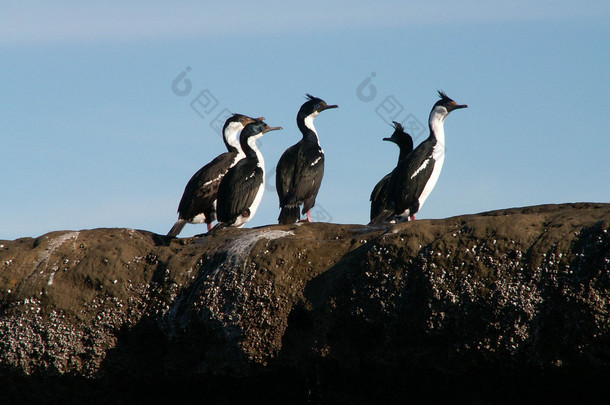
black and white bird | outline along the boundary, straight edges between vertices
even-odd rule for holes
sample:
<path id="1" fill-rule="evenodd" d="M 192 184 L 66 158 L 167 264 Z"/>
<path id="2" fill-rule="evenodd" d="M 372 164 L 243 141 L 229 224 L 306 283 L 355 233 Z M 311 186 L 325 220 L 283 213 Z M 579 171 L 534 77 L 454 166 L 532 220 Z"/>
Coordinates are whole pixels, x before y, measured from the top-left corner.
<path id="1" fill-rule="evenodd" d="M 450 98 L 444 92 L 439 91 L 440 100 L 435 103 L 430 113 L 428 122 L 430 133 L 429 137 L 414 149 L 404 160 L 400 162 L 391 174 L 388 186 L 388 206 L 372 220 L 370 224 L 377 224 L 385 221 L 398 222 L 415 219 L 415 215 L 421 208 L 433 189 L 439 177 L 445 157 L 445 144 L 444 119 L 454 110 L 468 107 L 465 105 L 460 105 Z"/>
<path id="2" fill-rule="evenodd" d="M 187 223 L 206 223 L 208 232 L 212 227 L 212 222 L 216 219 L 217 193 L 221 181 L 230 168 L 245 156 L 239 141 L 239 134 L 246 125 L 256 120 L 242 114 L 235 114 L 227 119 L 223 127 L 223 140 L 228 151 L 218 156 L 200 169 L 192 176 L 186 186 L 179 204 L 178 211 L 179 218 L 170 230 L 167 236 L 177 236 Z M 261 121 L 264 117 L 256 118 Z"/>
<path id="3" fill-rule="evenodd" d="M 300 218 L 300 206 L 302 206 L 302 214 L 307 214 L 307 221 L 311 222 L 311 210 L 314 205 L 322 180 L 324 172 L 324 153 L 320 145 L 318 135 L 313 123 L 315 118 L 324 110 L 339 107 L 335 105 L 329 105 L 323 100 L 307 94 L 308 101 L 302 105 L 297 115 L 297 124 L 303 136 L 299 142 L 287 149 L 280 158 L 276 168 L 276 190 L 278 194 L 281 211 L 278 220 L 279 224 L 288 224 L 297 222 Z"/>
<path id="4" fill-rule="evenodd" d="M 218 206 L 217 210 L 218 224 L 214 229 L 228 226 L 241 227 L 254 216 L 263 196 L 265 183 L 265 170 L 264 159 L 255 142 L 266 133 L 275 130 L 281 130 L 283 127 L 270 127 L 260 119 L 245 126 L 240 135 L 240 144 L 245 156 L 231 168 L 223 178 L 218 189 Z"/>
<path id="5" fill-rule="evenodd" d="M 386 175 L 377 183 L 372 192 L 370 198 L 371 204 L 370 219 L 372 220 L 387 207 L 387 190 L 392 171 Z M 397 165 L 406 158 L 409 153 L 413 150 L 413 141 L 411 135 L 410 135 L 404 131 L 404 127 L 399 122 L 393 121 L 395 132 L 389 137 L 383 138 L 384 141 L 389 141 L 395 143 L 400 149 Z"/>

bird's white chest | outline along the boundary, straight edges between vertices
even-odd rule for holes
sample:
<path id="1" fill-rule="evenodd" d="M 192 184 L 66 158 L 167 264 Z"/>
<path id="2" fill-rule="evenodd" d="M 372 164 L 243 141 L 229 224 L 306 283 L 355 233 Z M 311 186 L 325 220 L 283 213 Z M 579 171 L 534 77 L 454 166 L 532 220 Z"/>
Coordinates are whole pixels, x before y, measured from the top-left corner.
<path id="1" fill-rule="evenodd" d="M 435 135 L 436 143 L 433 149 L 431 157 L 434 163 L 434 168 L 421 194 L 418 199 L 420 209 L 434 188 L 439 178 L 445 158 L 445 144 L 444 121 L 446 115 L 438 114 L 433 114 L 430 118 L 430 125 L 431 129 Z"/>
<path id="2" fill-rule="evenodd" d="M 420 209 L 434 188 L 440 176 L 440 175 L 444 161 L 444 147 L 442 152 L 440 151 L 436 152 L 436 145 L 433 151 L 432 159 L 434 160 L 434 167 L 429 179 L 426 184 L 418 200 Z"/>
<path id="3" fill-rule="evenodd" d="M 234 226 L 241 227 L 252 218 L 255 214 L 262 200 L 263 194 L 264 194 L 266 177 L 265 174 L 265 164 L 264 159 L 262 154 L 254 142 L 251 143 L 249 142 L 250 145 L 255 152 L 258 160 L 257 166 L 262 169 L 262 182 L 259 187 L 252 203 L 249 208 L 249 215 L 247 216 L 240 215 L 236 220 Z"/>

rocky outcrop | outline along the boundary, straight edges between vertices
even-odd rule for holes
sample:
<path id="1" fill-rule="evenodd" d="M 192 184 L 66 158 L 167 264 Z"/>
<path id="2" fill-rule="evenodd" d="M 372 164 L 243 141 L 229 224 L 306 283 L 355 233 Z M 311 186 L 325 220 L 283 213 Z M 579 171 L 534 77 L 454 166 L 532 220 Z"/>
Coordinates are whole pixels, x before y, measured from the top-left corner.
<path id="1" fill-rule="evenodd" d="M 55 401 L 133 403 L 154 399 L 176 402 L 194 395 L 205 403 L 388 403 L 423 400 L 474 403 L 505 403 L 588 397 L 607 393 L 604 385 L 610 376 L 610 205 L 580 203 L 519 208 L 437 220 L 422 220 L 385 227 L 315 223 L 242 229 L 226 229 L 200 237 L 172 239 L 141 230 L 105 229 L 54 232 L 37 238 L 0 241 L 0 388 L 9 403 L 42 403 Z"/>

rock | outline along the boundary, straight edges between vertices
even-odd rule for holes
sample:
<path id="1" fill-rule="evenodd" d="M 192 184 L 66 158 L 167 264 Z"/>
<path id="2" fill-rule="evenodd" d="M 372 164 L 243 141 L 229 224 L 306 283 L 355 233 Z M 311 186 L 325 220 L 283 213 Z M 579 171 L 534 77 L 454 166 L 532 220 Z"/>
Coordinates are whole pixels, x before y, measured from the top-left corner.
<path id="1" fill-rule="evenodd" d="M 176 402 L 195 395 L 208 403 L 388 403 L 426 400 L 465 403 L 506 403 L 591 398 L 606 393 L 605 384 L 610 376 L 610 204 L 580 203 L 519 208 L 436 220 L 422 220 L 385 227 L 318 223 L 222 230 L 202 237 L 171 239 L 148 232 L 126 229 L 102 229 L 54 232 L 37 238 L 0 241 L 0 387 L 8 403 L 97 402 L 101 403 Z"/>

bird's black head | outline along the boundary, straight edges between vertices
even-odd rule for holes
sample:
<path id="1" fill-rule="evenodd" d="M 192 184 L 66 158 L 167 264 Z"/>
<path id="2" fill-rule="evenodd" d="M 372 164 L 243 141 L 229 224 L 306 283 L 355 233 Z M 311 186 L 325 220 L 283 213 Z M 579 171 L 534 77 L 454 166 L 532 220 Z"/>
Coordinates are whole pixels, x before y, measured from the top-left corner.
<path id="1" fill-rule="evenodd" d="M 317 115 L 321 112 L 327 109 L 338 108 L 338 105 L 329 105 L 323 100 L 319 98 L 313 96 L 309 94 L 305 94 L 308 101 L 303 104 L 300 109 L 298 115 L 303 118 L 304 118 L 313 114 Z"/>
<path id="2" fill-rule="evenodd" d="M 254 136 L 261 136 L 266 133 L 270 131 L 277 130 L 281 130 L 283 127 L 271 127 L 261 119 L 257 118 L 252 122 L 246 125 L 242 131 L 240 136 L 242 139 Z"/>
<path id="3" fill-rule="evenodd" d="M 390 138 L 383 138 L 384 141 L 390 141 L 395 143 L 402 149 L 413 150 L 413 141 L 411 135 L 404 131 L 404 128 L 400 122 L 393 121 L 394 131 Z"/>
<path id="4" fill-rule="evenodd" d="M 435 104 L 433 108 L 438 106 L 447 108 L 447 113 L 448 113 L 456 109 L 467 108 L 468 106 L 464 104 L 465 105 L 460 105 L 450 98 L 442 91 L 438 91 L 438 92 L 440 99 Z"/>
<path id="5" fill-rule="evenodd" d="M 239 133 L 244 127 L 250 123 L 253 123 L 256 119 L 240 114 L 235 113 L 225 121 L 222 132 L 223 136 L 223 140 L 229 151 L 236 151 L 239 147 Z M 262 116 L 261 119 L 265 119 Z"/>
<path id="6" fill-rule="evenodd" d="M 236 113 L 235 113 L 225 121 L 225 123 L 223 127 L 223 133 L 229 125 L 234 124 L 240 124 L 245 127 L 247 124 L 252 123 L 256 120 L 264 120 L 264 117 L 254 118 L 252 118 L 248 116 Z"/>

